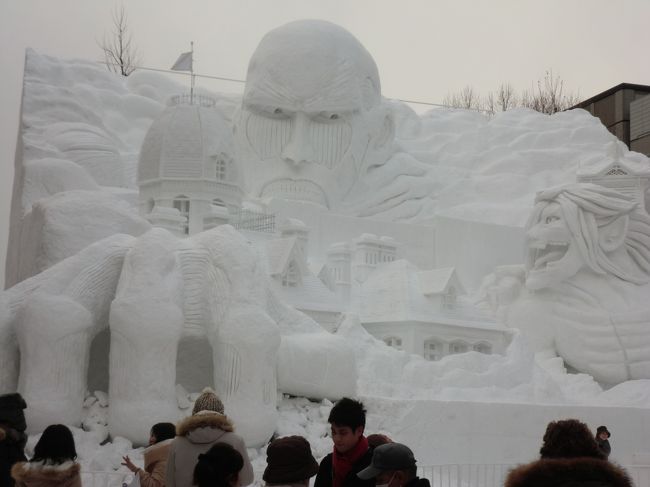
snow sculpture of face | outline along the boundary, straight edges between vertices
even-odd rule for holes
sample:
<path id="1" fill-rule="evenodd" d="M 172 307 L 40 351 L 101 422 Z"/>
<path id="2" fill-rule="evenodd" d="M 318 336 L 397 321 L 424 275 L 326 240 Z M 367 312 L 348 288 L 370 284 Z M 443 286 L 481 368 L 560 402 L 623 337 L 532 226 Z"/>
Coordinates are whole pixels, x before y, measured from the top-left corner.
<path id="1" fill-rule="evenodd" d="M 367 163 L 382 164 L 387 156 L 382 155 L 391 144 L 394 130 L 391 115 L 382 102 L 378 72 L 372 57 L 351 34 L 340 27 L 324 21 L 296 21 L 273 30 L 264 37 L 250 60 L 245 90 L 235 129 L 249 194 L 255 197 L 272 197 L 310 202 L 329 208 L 335 207 L 349 192 Z"/>
<path id="2" fill-rule="evenodd" d="M 533 290 L 551 287 L 571 278 L 584 268 L 598 275 L 605 276 L 612 275 L 625 281 L 640 284 L 647 281 L 649 250 L 647 244 L 643 244 L 642 231 L 628 232 L 629 221 L 636 222 L 644 216 L 632 212 L 637 204 L 624 195 L 608 188 L 590 184 L 572 184 L 542 191 L 536 196 L 536 205 L 527 225 L 527 243 L 528 247 L 526 288 Z M 641 239 L 641 243 L 635 241 L 637 234 Z"/>

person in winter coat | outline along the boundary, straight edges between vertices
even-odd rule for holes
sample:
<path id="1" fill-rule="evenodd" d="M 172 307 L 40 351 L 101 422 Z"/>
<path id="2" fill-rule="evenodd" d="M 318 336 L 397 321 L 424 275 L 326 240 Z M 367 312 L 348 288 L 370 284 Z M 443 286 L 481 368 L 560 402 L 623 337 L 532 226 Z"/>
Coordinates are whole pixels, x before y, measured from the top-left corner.
<path id="1" fill-rule="evenodd" d="M 134 465 L 128 455 L 123 457 L 124 462 L 122 463 L 139 477 L 141 487 L 165 487 L 165 480 L 168 454 L 172 442 L 175 436 L 175 425 L 171 423 L 157 423 L 152 428 L 150 433 L 149 446 L 144 452 L 144 470 Z"/>
<path id="2" fill-rule="evenodd" d="M 609 441 L 611 435 L 606 426 L 599 426 L 597 429 L 595 438 L 598 445 L 601 451 L 602 451 L 607 459 L 611 453 L 611 447 Z"/>
<path id="3" fill-rule="evenodd" d="M 372 451 L 364 434 L 366 418 L 366 410 L 361 402 L 348 398 L 342 398 L 333 407 L 328 418 L 330 424 L 332 440 L 334 444 L 333 452 L 324 457 L 320 464 L 313 487 L 375 487 L 374 479 L 363 480 L 357 477 L 357 473 L 371 463 Z"/>
<path id="4" fill-rule="evenodd" d="M 191 487 L 194 468 L 197 462 L 199 454 L 207 452 L 211 446 L 217 443 L 227 443 L 234 447 L 241 455 L 243 459 L 243 467 L 239 475 L 239 480 L 242 486 L 248 485 L 254 481 L 253 471 L 243 439 L 238 435 L 234 433 L 234 427 L 231 421 L 225 416 L 223 403 L 212 390 L 206 388 L 196 401 L 193 408 L 193 414 L 179 423 L 176 428 L 176 436 L 170 447 L 167 465 L 166 478 L 166 487 Z"/>
<path id="5" fill-rule="evenodd" d="M 599 448 L 591 432 L 585 424 L 575 419 L 550 422 L 543 437 L 543 444 L 540 450 L 540 460 L 516 468 L 509 473 L 503 487 L 578 487 L 582 486 L 595 487 L 633 487 L 633 483 L 624 469 L 606 460 Z"/>
<path id="6" fill-rule="evenodd" d="M 357 476 L 362 479 L 375 479 L 377 486 L 386 487 L 430 487 L 430 483 L 428 479 L 422 479 L 417 476 L 417 470 L 416 461 L 412 451 L 405 445 L 398 443 L 392 442 L 377 446 L 374 450 L 371 463 L 368 467 L 358 473 Z"/>
<path id="7" fill-rule="evenodd" d="M 197 463 L 194 469 L 193 476 L 193 485 L 200 487 L 240 487 L 240 473 L 244 465 L 244 460 L 241 454 L 229 444 L 225 443 L 216 443 L 205 454 L 199 454 Z"/>
<path id="8" fill-rule="evenodd" d="M 27 441 L 25 416 L 23 411 L 26 407 L 26 403 L 20 394 L 16 393 L 0 395 L 0 486 L 12 487 L 14 482 L 10 474 L 11 468 L 15 463 L 26 460 L 24 453 L 24 448 Z"/>
<path id="9" fill-rule="evenodd" d="M 11 474 L 16 483 L 16 487 L 81 487 L 80 468 L 79 464 L 75 462 L 77 455 L 73 436 L 70 430 L 64 425 L 57 424 L 48 426 L 42 434 L 34 449 L 34 456 L 30 461 L 17 463 L 11 468 Z"/>
<path id="10" fill-rule="evenodd" d="M 279 438 L 270 443 L 267 448 L 267 465 L 262 477 L 267 486 L 279 487 L 300 486 L 308 487 L 310 478 L 314 476 L 318 471 L 319 466 L 312 454 L 309 442 L 303 436 L 290 436 Z"/>

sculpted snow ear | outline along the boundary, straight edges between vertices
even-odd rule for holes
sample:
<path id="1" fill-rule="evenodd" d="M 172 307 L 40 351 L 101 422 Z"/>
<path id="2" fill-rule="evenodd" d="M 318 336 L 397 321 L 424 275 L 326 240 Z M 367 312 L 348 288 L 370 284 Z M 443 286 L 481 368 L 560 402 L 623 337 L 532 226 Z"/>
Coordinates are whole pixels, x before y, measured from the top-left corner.
<path id="1" fill-rule="evenodd" d="M 617 249 L 623 244 L 628 230 L 629 218 L 627 215 L 622 215 L 615 219 L 611 222 L 599 227 L 599 244 L 602 250 L 606 252 L 611 252 Z"/>

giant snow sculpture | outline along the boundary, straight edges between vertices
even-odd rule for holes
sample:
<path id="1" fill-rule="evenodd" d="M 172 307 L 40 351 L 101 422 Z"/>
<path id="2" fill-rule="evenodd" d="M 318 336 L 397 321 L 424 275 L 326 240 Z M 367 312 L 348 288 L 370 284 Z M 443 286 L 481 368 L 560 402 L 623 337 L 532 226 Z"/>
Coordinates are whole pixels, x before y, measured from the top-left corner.
<path id="1" fill-rule="evenodd" d="M 379 75 L 374 60 L 357 39 L 344 29 L 328 22 L 312 20 L 292 22 L 271 31 L 263 38 L 250 60 L 242 105 L 234 123 L 248 191 L 252 197 L 270 198 L 274 197 L 308 202 L 332 209 L 339 209 L 342 202 L 369 166 L 384 164 L 392 150 L 394 127 L 392 115 L 381 95 Z"/>
<path id="2" fill-rule="evenodd" d="M 120 234 L 100 241 L 35 276 L 20 283 L 0 295 L 0 393 L 19 390 L 30 404 L 27 413 L 30 430 L 39 431 L 52 422 L 80 424 L 92 342 L 102 330 L 110 329 L 110 349 L 108 379 L 110 432 L 144 444 L 151 424 L 143 419 L 175 421 L 179 414 L 176 395 L 177 353 L 181 339 L 193 335 L 209 343 L 214 371 L 214 386 L 238 425 L 238 429 L 249 445 L 262 445 L 275 430 L 277 390 L 283 391 L 283 376 L 287 384 L 286 392 L 333 398 L 355 393 L 356 381 L 354 360 L 342 339 L 326 334 L 315 322 L 279 303 L 270 290 L 264 269 L 243 238 L 229 226 L 223 226 L 182 240 L 162 229 L 153 229 L 137 239 Z M 282 334 L 287 336 L 282 348 L 285 358 L 276 372 Z M 313 352 L 307 357 L 292 352 L 297 344 Z M 291 371 L 297 368 L 304 383 L 294 380 Z"/>
<path id="3" fill-rule="evenodd" d="M 492 290 L 493 303 L 502 306 L 503 316 L 509 325 L 524 330 L 538 350 L 553 348 L 573 369 L 590 374 L 597 380 L 607 384 L 615 384 L 628 380 L 650 378 L 650 265 L 650 217 L 633 199 L 617 191 L 597 185 L 584 183 L 567 185 L 542 191 L 536 197 L 536 205 L 527 225 L 528 254 L 525 274 L 511 268 L 500 269 L 500 278 Z M 525 280 L 525 291 L 517 288 Z M 511 306 L 503 306 L 515 296 Z"/>

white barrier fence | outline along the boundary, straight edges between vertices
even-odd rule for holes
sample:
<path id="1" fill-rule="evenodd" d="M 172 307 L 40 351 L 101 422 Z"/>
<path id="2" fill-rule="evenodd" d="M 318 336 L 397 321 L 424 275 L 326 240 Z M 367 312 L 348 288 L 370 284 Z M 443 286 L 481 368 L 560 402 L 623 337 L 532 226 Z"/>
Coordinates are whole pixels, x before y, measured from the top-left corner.
<path id="1" fill-rule="evenodd" d="M 427 478 L 430 482 L 432 487 L 502 487 L 505 479 L 509 471 L 517 465 L 509 464 L 456 464 L 454 465 L 439 465 L 418 467 L 418 475 L 422 478 Z M 117 472 L 101 472 L 85 471 L 81 473 L 83 487 L 122 487 L 123 483 L 129 483 L 133 477 L 131 473 Z M 632 465 L 624 467 L 634 482 L 635 487 L 650 487 L 650 465 Z"/>
<path id="2" fill-rule="evenodd" d="M 457 464 L 455 465 L 444 465 L 424 466 L 418 468 L 418 476 L 429 479 L 432 487 L 502 487 L 509 471 L 518 465 L 511 464 Z M 632 465 L 624 467 L 634 482 L 635 487 L 650 487 L 650 465 Z"/>

